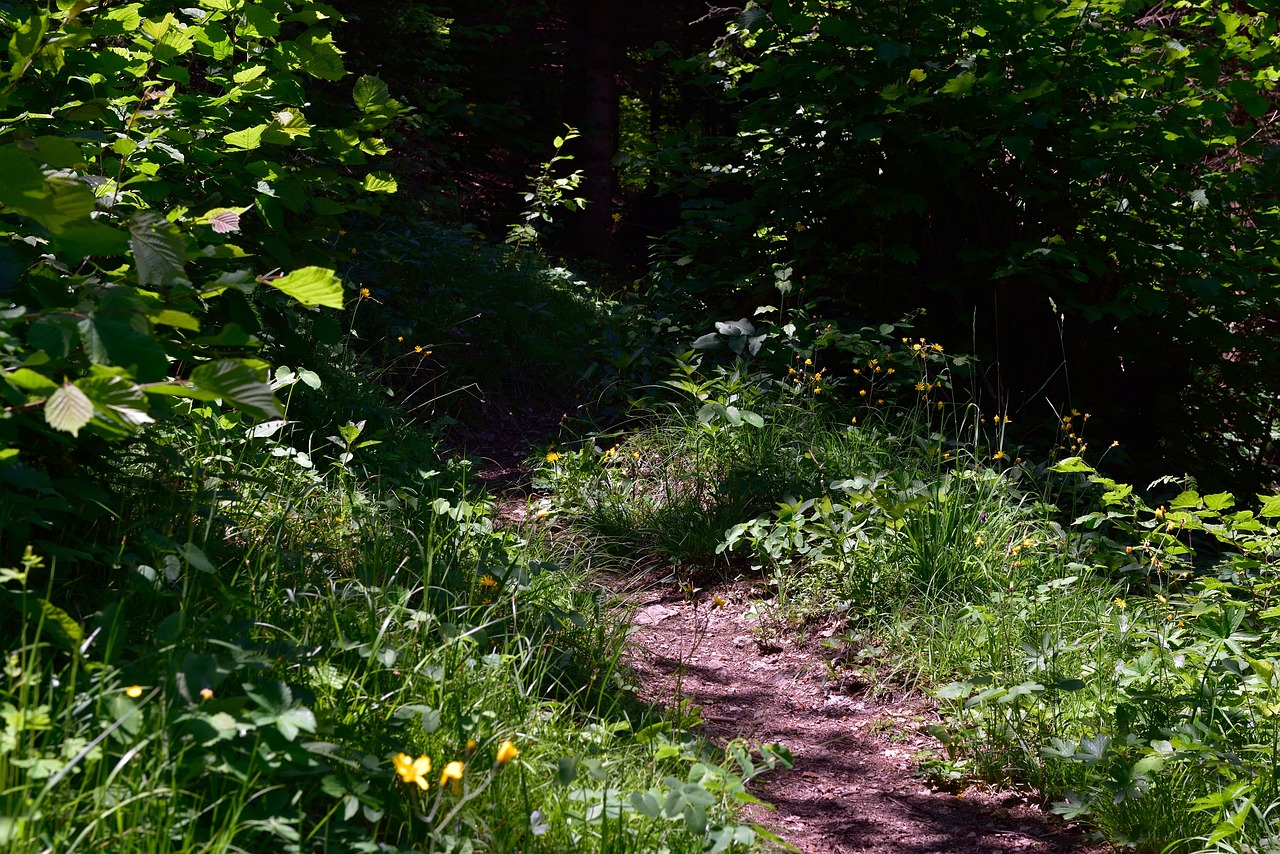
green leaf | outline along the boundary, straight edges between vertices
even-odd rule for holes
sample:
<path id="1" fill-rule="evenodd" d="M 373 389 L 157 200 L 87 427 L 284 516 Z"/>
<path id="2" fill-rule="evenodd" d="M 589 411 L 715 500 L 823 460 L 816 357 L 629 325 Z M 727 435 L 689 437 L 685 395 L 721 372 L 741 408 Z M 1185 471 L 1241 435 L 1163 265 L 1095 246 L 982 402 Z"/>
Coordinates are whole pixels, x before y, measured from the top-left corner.
<path id="1" fill-rule="evenodd" d="M 1051 471 L 1062 473 L 1094 473 L 1097 471 L 1093 467 L 1089 465 L 1080 457 L 1071 457 L 1061 461 L 1050 468 Z"/>
<path id="2" fill-rule="evenodd" d="M 4 373 L 4 379 L 15 387 L 23 390 L 45 395 L 55 391 L 58 387 L 57 383 L 41 374 L 26 368 L 20 368 L 13 371 Z"/>
<path id="3" fill-rule="evenodd" d="M 39 15 L 20 23 L 9 40 L 9 55 L 11 62 L 10 77 L 15 81 L 21 77 L 30 62 L 39 50 L 48 28 L 48 15 Z"/>
<path id="4" fill-rule="evenodd" d="M 168 361 L 163 346 L 153 337 L 121 321 L 96 313 L 81 321 L 78 326 L 83 344 L 93 364 L 112 365 L 129 369 L 140 382 L 157 382 L 169 374 Z"/>
<path id="5" fill-rule="evenodd" d="M 61 232 L 53 234 L 53 244 L 59 255 L 65 260 L 78 260 L 87 257 L 106 257 L 122 255 L 128 251 L 130 244 L 128 234 L 120 229 L 101 223 L 90 222 L 83 224 L 68 225 Z"/>
<path id="6" fill-rule="evenodd" d="M 197 338 L 192 340 L 191 343 L 202 346 L 247 347 L 256 347 L 261 344 L 260 340 L 246 332 L 237 323 L 229 323 L 216 335 Z"/>
<path id="7" fill-rule="evenodd" d="M 961 95 L 967 93 L 974 85 L 976 81 L 975 75 L 971 72 L 965 72 L 950 80 L 944 84 L 940 91 L 945 94 Z"/>
<path id="8" fill-rule="evenodd" d="M 185 239 L 175 226 L 162 216 L 153 212 L 145 211 L 134 215 L 130 222 L 131 244 L 139 283 L 143 285 L 163 285 L 184 277 Z"/>
<path id="9" fill-rule="evenodd" d="M 366 191 L 392 194 L 396 192 L 398 188 L 396 180 L 387 172 L 372 172 L 364 176 L 363 186 Z"/>
<path id="10" fill-rule="evenodd" d="M 70 383 L 66 383 L 46 399 L 44 410 L 47 423 L 56 430 L 71 433 L 74 437 L 92 418 L 94 413 L 93 404 L 81 390 Z"/>
<path id="11" fill-rule="evenodd" d="M 1191 509 L 1198 508 L 1202 500 L 1196 491 L 1188 490 L 1180 494 L 1169 503 L 1169 509 L 1173 510 L 1182 509 Z"/>
<path id="12" fill-rule="evenodd" d="M 200 331 L 200 324 L 198 319 L 188 313 L 169 309 L 165 309 L 151 316 L 151 321 L 156 324 L 170 326 L 196 332 Z"/>
<path id="13" fill-rule="evenodd" d="M 1280 517 L 1280 494 L 1268 497 L 1260 495 L 1258 497 L 1263 503 L 1258 515 L 1264 518 L 1273 518 Z"/>
<path id="14" fill-rule="evenodd" d="M 154 418 L 146 412 L 146 397 L 138 386 L 119 376 L 98 376 L 85 378 L 77 381 L 76 385 L 89 399 L 97 411 L 105 414 L 125 427 L 134 430 L 141 426 L 154 422 Z"/>
<path id="15" fill-rule="evenodd" d="M 356 105 L 361 111 L 366 113 L 386 105 L 390 99 L 388 88 L 380 78 L 370 75 L 362 75 L 353 88 L 353 99 Z"/>
<path id="16" fill-rule="evenodd" d="M 268 129 L 269 124 L 260 124 L 255 126 L 223 135 L 224 142 L 233 147 L 244 150 L 257 149 L 261 145 L 264 132 Z"/>
<path id="17" fill-rule="evenodd" d="M 319 267 L 311 266 L 297 269 L 284 276 L 271 280 L 267 283 L 307 306 L 325 306 L 338 309 L 343 308 L 343 294 L 341 282 L 332 270 Z"/>
<path id="18" fill-rule="evenodd" d="M 217 396 L 239 409 L 257 417 L 266 418 L 283 417 L 271 389 L 264 380 L 264 375 L 243 360 L 226 359 L 203 364 L 193 371 L 190 380 L 200 390 Z"/>
<path id="19" fill-rule="evenodd" d="M 311 52 L 303 59 L 303 70 L 315 77 L 332 82 L 340 80 L 346 73 L 341 57 L 341 52 L 332 44 L 328 42 L 318 42 L 313 44 Z"/>
<path id="20" fill-rule="evenodd" d="M 263 65 L 253 65 L 236 72 L 233 76 L 234 82 L 238 84 L 244 84 L 256 79 L 262 75 L 268 68 Z"/>

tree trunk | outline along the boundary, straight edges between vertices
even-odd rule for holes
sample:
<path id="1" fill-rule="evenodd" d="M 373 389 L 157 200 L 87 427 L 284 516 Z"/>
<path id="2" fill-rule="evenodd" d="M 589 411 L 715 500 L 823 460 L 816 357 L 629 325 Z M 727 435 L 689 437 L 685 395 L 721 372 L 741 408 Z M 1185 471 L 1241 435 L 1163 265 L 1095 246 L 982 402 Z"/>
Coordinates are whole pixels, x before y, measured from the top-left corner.
<path id="1" fill-rule="evenodd" d="M 588 203 L 578 222 L 578 240 L 584 254 L 603 260 L 610 258 L 612 247 L 612 228 L 616 189 L 616 178 L 612 161 L 617 149 L 619 113 L 617 75 L 618 70 L 616 0 L 589 0 L 577 5 L 577 10 L 583 17 L 581 31 L 585 37 L 581 46 L 584 99 L 582 115 L 582 152 L 579 164 L 584 172 L 583 196 Z"/>

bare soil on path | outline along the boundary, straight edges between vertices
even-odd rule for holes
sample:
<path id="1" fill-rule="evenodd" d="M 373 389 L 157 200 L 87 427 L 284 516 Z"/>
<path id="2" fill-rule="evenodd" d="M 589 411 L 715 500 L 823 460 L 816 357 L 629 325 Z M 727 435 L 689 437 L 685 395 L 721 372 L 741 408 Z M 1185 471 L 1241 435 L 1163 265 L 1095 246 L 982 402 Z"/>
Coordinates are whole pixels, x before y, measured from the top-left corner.
<path id="1" fill-rule="evenodd" d="M 1022 852 L 1026 854 L 1100 854 L 1110 849 L 1088 841 L 1084 834 L 1047 814 L 1025 796 L 970 786 L 956 793 L 929 788 L 915 772 L 914 755 L 937 744 L 921 727 L 937 719 L 928 703 L 919 698 L 873 699 L 866 690 L 851 693 L 829 679 L 818 631 L 804 640 L 780 641 L 777 647 L 761 649 L 746 614 L 753 596 L 752 585 L 737 581 L 701 591 L 694 602 L 669 586 L 648 586 L 633 595 L 632 663 L 644 700 L 669 704 L 685 696 L 700 706 L 706 735 L 720 742 L 740 736 L 759 743 L 779 742 L 793 752 L 796 767 L 764 777 L 752 791 L 776 809 L 749 808 L 749 819 L 770 828 L 805 854 L 889 854 L 977 854 L 981 852 Z"/>

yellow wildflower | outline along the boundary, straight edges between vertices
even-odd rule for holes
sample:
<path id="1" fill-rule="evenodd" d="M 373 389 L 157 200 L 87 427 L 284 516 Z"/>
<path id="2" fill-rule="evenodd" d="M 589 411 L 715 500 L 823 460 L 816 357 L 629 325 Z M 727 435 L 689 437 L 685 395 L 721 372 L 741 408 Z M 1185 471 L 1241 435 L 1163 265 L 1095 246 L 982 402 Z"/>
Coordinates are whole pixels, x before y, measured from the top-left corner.
<path id="1" fill-rule="evenodd" d="M 497 762 L 500 766 L 506 764 L 515 759 L 520 755 L 520 751 L 514 746 L 513 742 L 509 740 L 505 740 L 500 746 L 497 753 Z"/>
<path id="2" fill-rule="evenodd" d="M 498 582 L 492 574 L 485 574 L 479 579 L 479 583 L 482 588 L 491 589 L 498 587 Z"/>
<path id="3" fill-rule="evenodd" d="M 423 347 L 420 345 L 415 345 L 415 352 L 420 353 L 423 351 Z"/>
<path id="4" fill-rule="evenodd" d="M 553 451 L 548 453 L 547 453 L 545 458 L 547 462 L 551 463 L 555 463 L 561 459 L 562 455 L 558 452 Z"/>
<path id="5" fill-rule="evenodd" d="M 857 417 L 855 416 L 851 418 L 851 424 L 857 425 Z"/>
<path id="6" fill-rule="evenodd" d="M 429 756 L 423 755 L 415 759 L 404 753 L 399 753 L 394 757 L 393 762 L 396 772 L 405 784 L 416 784 L 421 790 L 426 791 L 429 787 L 429 783 L 425 776 L 430 772 L 431 764 Z"/>
<path id="7" fill-rule="evenodd" d="M 203 700 L 210 700 L 214 697 L 213 692 L 210 688 L 206 688 L 201 689 L 199 693 Z"/>
<path id="8" fill-rule="evenodd" d="M 1116 598 L 1114 601 L 1115 606 L 1122 611 L 1126 606 L 1126 602 L 1121 598 Z"/>
<path id="9" fill-rule="evenodd" d="M 915 385 L 915 389 L 918 391 L 924 391 L 926 387 L 923 382 L 917 382 Z"/>
<path id="10" fill-rule="evenodd" d="M 461 781 L 464 769 L 464 763 L 456 760 L 447 764 L 444 769 L 441 776 L 440 784 L 444 785 L 450 780 Z"/>
<path id="11" fill-rule="evenodd" d="M 1162 506 L 1157 508 L 1154 512 L 1155 518 L 1160 519 L 1164 518 L 1165 510 Z"/>
<path id="12" fill-rule="evenodd" d="M 813 364 L 812 360 L 808 358 L 807 357 L 804 361 L 804 365 L 809 366 Z"/>
<path id="13" fill-rule="evenodd" d="M 727 600 L 722 596 L 718 594 L 714 594 L 712 598 L 713 604 L 716 608 L 720 608 L 727 604 Z"/>
<path id="14" fill-rule="evenodd" d="M 144 688 L 139 685 L 133 685 L 126 688 L 125 691 L 126 696 L 133 699 L 136 699 L 142 695 Z"/>
<path id="15" fill-rule="evenodd" d="M 910 79 L 916 82 L 921 82 L 925 80 L 927 76 L 926 72 L 922 69 L 916 68 L 910 71 L 909 75 Z"/>
<path id="16" fill-rule="evenodd" d="M 980 547 L 985 545 L 985 539 L 981 536 L 977 536 L 974 541 L 974 545 Z"/>
<path id="17" fill-rule="evenodd" d="M 369 288 L 365 287 L 359 290 L 359 295 L 363 298 L 367 298 L 371 296 L 371 292 Z"/>
<path id="18" fill-rule="evenodd" d="M 867 390 L 864 389 L 859 391 L 859 396 L 864 397 L 868 394 Z"/>
<path id="19" fill-rule="evenodd" d="M 1006 458 L 1006 453 L 1002 450 L 998 450 L 993 456 L 992 460 L 998 460 Z"/>

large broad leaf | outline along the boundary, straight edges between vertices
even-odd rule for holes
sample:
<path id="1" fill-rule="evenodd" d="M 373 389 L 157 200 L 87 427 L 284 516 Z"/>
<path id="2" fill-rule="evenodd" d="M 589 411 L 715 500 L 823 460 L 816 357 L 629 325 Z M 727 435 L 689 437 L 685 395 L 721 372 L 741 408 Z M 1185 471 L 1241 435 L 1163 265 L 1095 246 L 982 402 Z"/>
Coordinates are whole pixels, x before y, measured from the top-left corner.
<path id="1" fill-rule="evenodd" d="M 213 394 L 246 413 L 263 418 L 281 418 L 282 414 L 270 388 L 259 371 L 244 361 L 228 359 L 203 364 L 192 372 L 190 380 L 198 389 L 208 394 Z"/>
<path id="2" fill-rule="evenodd" d="M 84 224 L 70 225 L 54 235 L 53 243 L 59 255 L 65 260 L 77 260 L 92 256 L 112 256 L 121 255 L 128 251 L 130 244 L 129 235 L 119 229 L 100 223 L 88 222 Z"/>
<path id="3" fill-rule="evenodd" d="M 133 251 L 138 278 L 142 285 L 162 285 L 184 276 L 185 240 L 176 227 L 162 216 L 152 212 L 142 212 L 135 215 L 130 222 L 131 239 L 130 244 Z"/>
<path id="4" fill-rule="evenodd" d="M 263 134 L 268 129 L 268 124 L 261 124 L 256 126 L 224 135 L 224 141 L 229 145 L 235 148 L 246 150 L 256 149 L 261 145 Z"/>
<path id="5" fill-rule="evenodd" d="M 307 306 L 325 306 L 339 309 L 343 308 L 343 294 L 341 282 L 333 271 L 325 268 L 311 266 L 295 270 L 284 276 L 272 280 L 268 283 Z"/>
<path id="6" fill-rule="evenodd" d="M 303 56 L 302 69 L 312 76 L 332 82 L 340 80 L 346 73 L 341 57 L 341 52 L 331 42 L 318 41 L 312 44 L 310 53 Z"/>
<path id="7" fill-rule="evenodd" d="M 46 420 L 50 426 L 57 430 L 71 433 L 74 437 L 92 419 L 94 412 L 93 404 L 82 391 L 70 383 L 66 383 L 46 400 L 44 410 Z"/>
<path id="8" fill-rule="evenodd" d="M 72 225 L 88 225 L 95 206 L 94 194 L 86 185 L 76 180 L 63 177 L 46 177 L 36 156 L 37 152 L 34 143 L 27 149 L 20 148 L 18 143 L 0 148 L 0 202 L 8 211 L 29 217 L 57 235 Z"/>
<path id="9" fill-rule="evenodd" d="M 397 192 L 398 186 L 396 180 L 387 172 L 372 172 L 365 175 L 363 185 L 365 190 L 370 192 L 393 193 Z"/>
<path id="10" fill-rule="evenodd" d="M 364 75 L 359 78 L 353 89 L 353 99 L 357 107 L 364 113 L 386 105 L 390 98 L 388 88 L 384 82 L 376 76 Z"/>
<path id="11" fill-rule="evenodd" d="M 79 380 L 76 385 L 89 399 L 97 410 L 131 430 L 152 422 L 154 418 L 146 411 L 146 401 L 142 390 L 135 384 L 121 377 L 115 376 L 98 376 Z"/>
<path id="12" fill-rule="evenodd" d="M 155 382 L 169 374 L 168 362 L 164 349 L 156 339 L 119 320 L 94 314 L 78 323 L 81 339 L 93 364 L 112 365 L 129 369 L 140 382 Z"/>

